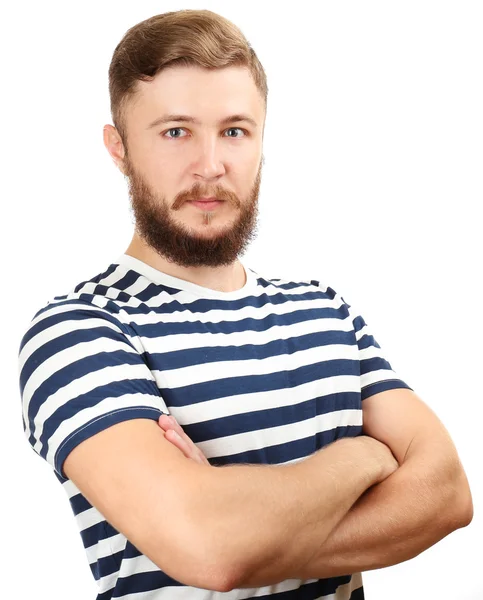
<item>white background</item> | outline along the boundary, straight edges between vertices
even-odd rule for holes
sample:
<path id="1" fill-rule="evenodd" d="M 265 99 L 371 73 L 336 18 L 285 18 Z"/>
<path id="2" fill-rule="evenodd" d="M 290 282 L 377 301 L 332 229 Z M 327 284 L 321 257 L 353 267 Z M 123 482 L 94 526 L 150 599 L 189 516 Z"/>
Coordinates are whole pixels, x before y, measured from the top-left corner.
<path id="1" fill-rule="evenodd" d="M 46 463 L 34 454 L 23 435 L 16 363 L 19 341 L 35 312 L 49 300 L 100 272 L 128 247 L 133 227 L 124 179 L 113 165 L 102 143 L 102 126 L 110 121 L 106 73 L 115 46 L 129 27 L 153 14 L 184 8 L 208 8 L 237 23 L 255 49 L 267 73 L 269 89 L 259 235 L 244 258 L 247 264 L 267 277 L 319 278 L 337 291 L 364 316 L 396 372 L 434 409 L 451 433 L 470 480 L 476 514 L 470 527 L 457 531 L 410 562 L 364 575 L 367 600 L 483 600 L 481 545 L 483 497 L 481 461 L 483 296 L 482 285 L 483 34 L 483 4 L 477 1 L 253 2 L 111 2 L 17 2 L 2 7 L 1 71 L 2 169 L 1 239 L 2 275 L 2 427 L 0 439 L 2 463 L 2 585 L 15 584 L 13 597 L 65 600 L 94 600 L 96 589 L 67 497 Z"/>

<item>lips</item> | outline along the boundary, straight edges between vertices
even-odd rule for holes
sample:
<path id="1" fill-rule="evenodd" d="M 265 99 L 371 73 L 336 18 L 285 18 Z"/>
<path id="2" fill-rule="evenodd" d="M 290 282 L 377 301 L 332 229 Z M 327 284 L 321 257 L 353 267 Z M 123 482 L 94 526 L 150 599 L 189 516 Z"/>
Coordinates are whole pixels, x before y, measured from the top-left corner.
<path id="1" fill-rule="evenodd" d="M 196 206 L 205 210 L 210 210 L 215 208 L 222 204 L 222 201 L 218 200 L 215 197 L 212 201 L 212 199 L 203 199 L 193 200 L 189 203 L 195 206 Z"/>

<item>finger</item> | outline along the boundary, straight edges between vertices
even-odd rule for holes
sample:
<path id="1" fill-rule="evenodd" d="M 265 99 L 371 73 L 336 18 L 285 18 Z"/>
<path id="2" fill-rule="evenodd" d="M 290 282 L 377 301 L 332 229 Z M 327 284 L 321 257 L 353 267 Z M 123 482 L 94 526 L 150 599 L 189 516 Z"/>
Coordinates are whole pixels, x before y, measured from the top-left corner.
<path id="1" fill-rule="evenodd" d="M 172 415 L 171 416 L 170 414 L 169 419 L 172 423 L 172 429 L 179 435 L 181 439 L 185 441 L 192 450 L 194 452 L 197 448 L 196 446 L 189 436 L 185 433 L 183 429 Z"/>
<path id="2" fill-rule="evenodd" d="M 193 443 L 188 444 L 183 440 L 180 437 L 175 431 L 171 429 L 165 435 L 168 439 L 170 441 L 180 449 L 186 457 L 200 464 L 209 464 L 206 460 L 204 456 L 200 455 L 200 453 L 196 452 L 196 448 Z"/>
<path id="3" fill-rule="evenodd" d="M 202 452 L 185 432 L 176 420 L 172 415 L 162 415 L 159 419 L 160 426 L 167 432 L 172 431 L 177 433 L 178 437 L 168 437 L 168 441 L 171 441 L 181 449 L 186 456 L 195 460 L 198 462 L 211 466 L 209 462 Z M 185 444 L 175 443 L 180 439 Z"/>
<path id="4" fill-rule="evenodd" d="M 172 443 L 188 458 L 192 458 L 192 452 L 188 444 L 172 429 L 165 432 L 165 438 Z"/>
<path id="5" fill-rule="evenodd" d="M 158 418 L 158 425 L 164 430 L 173 429 L 173 423 L 170 419 L 168 415 L 164 414 Z"/>

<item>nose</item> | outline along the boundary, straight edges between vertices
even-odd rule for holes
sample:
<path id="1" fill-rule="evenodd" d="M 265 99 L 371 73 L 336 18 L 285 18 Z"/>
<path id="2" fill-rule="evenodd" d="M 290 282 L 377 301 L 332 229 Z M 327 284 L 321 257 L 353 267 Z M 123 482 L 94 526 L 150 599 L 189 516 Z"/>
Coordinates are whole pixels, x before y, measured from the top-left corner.
<path id="1" fill-rule="evenodd" d="M 220 140 L 210 136 L 208 136 L 201 141 L 199 146 L 197 149 L 198 155 L 194 167 L 194 175 L 199 178 L 206 179 L 216 179 L 225 173 L 225 169 L 221 154 L 221 149 L 219 145 Z"/>

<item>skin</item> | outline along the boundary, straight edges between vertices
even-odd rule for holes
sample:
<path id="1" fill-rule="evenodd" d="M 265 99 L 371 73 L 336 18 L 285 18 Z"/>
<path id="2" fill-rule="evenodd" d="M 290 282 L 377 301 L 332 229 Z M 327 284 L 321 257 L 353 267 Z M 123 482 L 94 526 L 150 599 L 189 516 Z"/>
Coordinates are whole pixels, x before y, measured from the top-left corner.
<path id="1" fill-rule="evenodd" d="M 186 458 L 188 458 L 199 464 L 203 464 L 211 466 L 209 462 L 198 447 L 193 442 L 185 433 L 174 417 L 171 415 L 162 415 L 158 420 L 158 424 L 164 433 L 165 438 L 182 452 Z"/>
<path id="2" fill-rule="evenodd" d="M 135 232 L 126 253 L 165 273 L 211 289 L 230 292 L 239 289 L 245 284 L 246 276 L 238 257 L 255 237 L 259 190 L 263 160 L 262 148 L 265 119 L 265 103 L 248 70 L 243 67 L 232 67 L 210 71 L 202 68 L 182 66 L 161 71 L 151 82 L 138 82 L 135 96 L 129 100 L 124 111 L 125 141 L 113 125 L 104 125 L 104 143 L 115 164 L 127 178 L 136 224 Z M 225 201 L 213 211 L 206 211 L 190 204 L 190 200 L 213 196 Z M 175 121 L 150 127 L 151 123 L 167 114 L 189 115 L 199 120 L 199 124 Z M 220 126 L 220 120 L 236 114 L 248 115 L 256 122 L 236 121 Z"/>
<path id="3" fill-rule="evenodd" d="M 136 229 L 126 253 L 165 273 L 211 289 L 228 292 L 240 289 L 245 283 L 245 272 L 238 258 L 254 235 L 263 160 L 262 147 L 265 118 L 265 104 L 248 71 L 241 67 L 210 71 L 196 67 L 179 67 L 161 72 L 150 82 L 138 82 L 136 96 L 127 103 L 124 115 L 125 141 L 112 125 L 104 126 L 104 142 L 114 162 L 126 177 L 136 221 Z M 412 391 L 395 389 L 376 394 L 363 402 L 364 433 L 388 446 L 400 465 L 387 479 L 373 487 L 360 498 L 297 577 L 306 579 L 335 576 L 388 566 L 412 558 L 456 529 L 468 525 L 474 512 L 467 479 L 448 433 L 434 414 Z M 208 461 L 173 418 L 162 414 L 158 422 L 162 434 L 188 458 L 201 465 L 209 465 Z M 241 577 L 234 587 L 255 587 L 281 581 L 289 575 L 276 561 L 263 561 Z M 176 122 L 150 127 L 151 122 L 168 113 L 191 115 L 199 120 L 198 124 Z M 210 214 L 190 204 L 190 199 L 215 196 L 225 201 Z M 234 122 L 221 126 L 219 120 L 238 113 L 248 114 L 256 123 Z M 234 126 L 243 128 L 235 136 L 227 135 Z"/>

